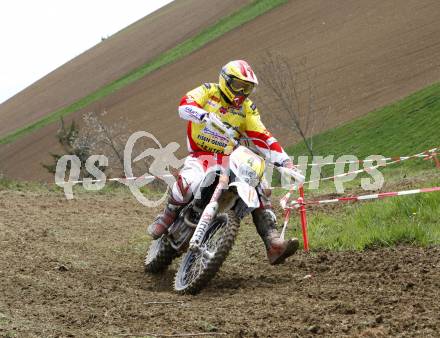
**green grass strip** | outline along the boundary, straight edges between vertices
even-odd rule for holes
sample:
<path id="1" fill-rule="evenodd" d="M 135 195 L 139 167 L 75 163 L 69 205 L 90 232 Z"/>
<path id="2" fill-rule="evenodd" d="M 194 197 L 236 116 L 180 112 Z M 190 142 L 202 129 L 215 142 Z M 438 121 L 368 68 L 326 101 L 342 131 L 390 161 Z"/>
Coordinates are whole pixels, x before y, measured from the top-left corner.
<path id="1" fill-rule="evenodd" d="M 421 246 L 440 245 L 440 192 L 433 192 L 411 196 L 401 196 L 373 202 L 359 202 L 355 204 L 346 204 L 336 211 L 323 211 L 315 210 L 308 213 L 310 245 L 312 249 L 345 250 L 362 250 L 373 247 L 387 247 L 402 244 Z M 439 186 L 440 178 L 432 181 L 423 183 L 423 187 Z M 301 238 L 301 233 L 297 230 L 296 235 Z"/>
<path id="2" fill-rule="evenodd" d="M 250 21 L 268 11 L 287 2 L 287 0 L 256 0 L 232 14 L 223 18 L 197 35 L 169 50 L 117 80 L 66 107 L 49 114 L 32 123 L 13 132 L 0 139 L 0 144 L 5 144 L 10 143 L 53 122 L 57 121 L 62 117 L 79 110 L 136 81 L 148 74 L 162 67 L 186 56 L 226 33 Z"/>
<path id="3" fill-rule="evenodd" d="M 316 155 L 335 155 L 336 159 L 339 155 L 355 155 L 361 158 L 374 154 L 378 154 L 386 156 L 404 156 L 423 151 L 440 145 L 440 82 L 421 90 L 395 103 L 370 113 L 358 119 L 313 137 L 313 150 Z M 308 155 L 304 144 L 300 143 L 287 149 L 291 155 Z"/>

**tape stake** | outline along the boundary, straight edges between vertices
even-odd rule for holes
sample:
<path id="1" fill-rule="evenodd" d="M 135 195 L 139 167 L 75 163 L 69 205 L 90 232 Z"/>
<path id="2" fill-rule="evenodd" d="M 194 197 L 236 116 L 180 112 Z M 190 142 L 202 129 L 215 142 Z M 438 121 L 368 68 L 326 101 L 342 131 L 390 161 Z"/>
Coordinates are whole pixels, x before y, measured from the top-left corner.
<path id="1" fill-rule="evenodd" d="M 433 156 L 434 161 L 436 166 L 436 168 L 440 169 L 440 161 L 437 155 L 439 154 L 435 153 Z"/>
<path id="2" fill-rule="evenodd" d="M 290 217 L 291 209 L 289 208 L 285 210 L 285 214 L 283 228 L 280 237 L 283 241 L 285 237 L 285 232 L 287 228 Z"/>
<path id="3" fill-rule="evenodd" d="M 309 251 L 308 233 L 307 224 L 306 210 L 304 202 L 304 189 L 302 185 L 299 189 L 300 198 L 298 200 L 299 204 L 300 202 L 300 206 L 299 210 L 301 219 L 302 231 L 304 247 L 305 252 Z"/>

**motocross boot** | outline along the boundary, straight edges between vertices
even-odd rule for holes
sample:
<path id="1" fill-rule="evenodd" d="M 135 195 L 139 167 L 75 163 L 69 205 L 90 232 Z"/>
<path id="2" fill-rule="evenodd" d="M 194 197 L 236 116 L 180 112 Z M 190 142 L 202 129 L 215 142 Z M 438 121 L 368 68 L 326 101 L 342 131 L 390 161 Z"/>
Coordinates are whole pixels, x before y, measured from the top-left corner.
<path id="1" fill-rule="evenodd" d="M 164 209 L 163 213 L 157 216 L 153 222 L 153 223 L 148 226 L 148 232 L 152 237 L 153 239 L 157 239 L 161 237 L 173 223 L 176 219 L 180 211 L 184 205 L 176 203 L 171 196 L 168 200 L 167 204 Z"/>
<path id="2" fill-rule="evenodd" d="M 297 238 L 294 238 L 287 240 L 280 239 L 280 235 L 276 228 L 276 219 L 275 215 L 271 209 L 258 208 L 252 212 L 252 217 L 258 233 L 264 242 L 267 252 L 267 256 L 270 264 L 275 265 L 283 263 L 285 259 L 294 254 L 298 250 L 299 243 Z"/>

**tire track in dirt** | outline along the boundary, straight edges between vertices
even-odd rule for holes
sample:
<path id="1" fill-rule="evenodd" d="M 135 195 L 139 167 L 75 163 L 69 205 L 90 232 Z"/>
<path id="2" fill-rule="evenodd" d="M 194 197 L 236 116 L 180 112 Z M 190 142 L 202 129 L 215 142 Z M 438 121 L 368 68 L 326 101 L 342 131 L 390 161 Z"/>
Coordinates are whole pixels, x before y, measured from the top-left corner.
<path id="1" fill-rule="evenodd" d="M 242 226 L 237 243 L 219 274 L 199 296 L 177 296 L 170 290 L 176 265 L 160 276 L 146 276 L 143 272 L 142 262 L 148 240 L 144 233 L 146 223 L 151 220 L 158 210 L 144 208 L 125 191 L 102 194 L 80 193 L 74 201 L 66 201 L 61 193 L 40 189 L 29 192 L 0 190 L 0 238 L 2 257 L 0 261 L 0 335 L 15 331 L 20 336 L 115 336 L 126 333 L 140 334 L 144 332 L 167 333 L 200 332 L 225 332 L 232 337 L 289 337 L 322 335 L 326 336 L 369 337 L 412 336 L 438 336 L 440 324 L 440 247 L 420 248 L 403 246 L 392 249 L 380 249 L 363 252 L 324 252 L 300 253 L 280 267 L 271 267 L 266 262 L 263 246 L 248 219 Z M 150 304 L 165 301 L 169 304 Z"/>

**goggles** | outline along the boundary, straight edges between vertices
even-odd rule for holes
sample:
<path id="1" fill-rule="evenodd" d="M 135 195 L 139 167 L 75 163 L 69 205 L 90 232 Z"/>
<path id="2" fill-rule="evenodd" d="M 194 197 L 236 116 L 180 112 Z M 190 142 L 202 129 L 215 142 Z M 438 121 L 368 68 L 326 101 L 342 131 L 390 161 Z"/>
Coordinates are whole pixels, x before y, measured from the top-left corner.
<path id="1" fill-rule="evenodd" d="M 254 84 L 250 82 L 248 82 L 232 77 L 229 80 L 229 85 L 232 90 L 238 93 L 242 93 L 246 95 L 250 95 L 254 88 Z"/>

